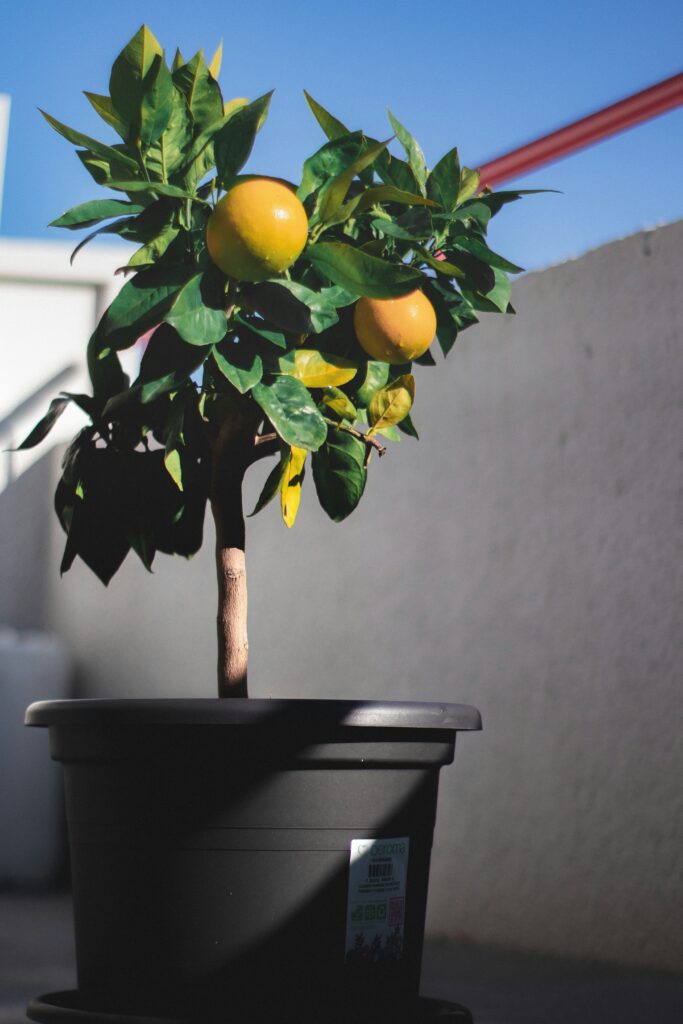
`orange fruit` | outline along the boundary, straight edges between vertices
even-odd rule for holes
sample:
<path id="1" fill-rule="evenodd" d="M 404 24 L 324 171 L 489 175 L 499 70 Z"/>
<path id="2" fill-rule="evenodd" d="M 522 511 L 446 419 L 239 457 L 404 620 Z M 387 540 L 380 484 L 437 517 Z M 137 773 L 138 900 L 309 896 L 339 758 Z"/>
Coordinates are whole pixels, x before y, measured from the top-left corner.
<path id="1" fill-rule="evenodd" d="M 378 299 L 363 297 L 357 302 L 354 313 L 354 327 L 360 345 L 371 358 L 393 364 L 399 364 L 418 358 L 429 348 L 436 332 L 436 314 L 430 301 L 419 289 L 398 298 Z"/>
<path id="2" fill-rule="evenodd" d="M 241 281 L 255 282 L 281 273 L 297 259 L 306 244 L 308 232 L 308 220 L 303 205 L 293 191 L 280 182 L 266 178 L 254 178 L 237 184 L 217 203 L 208 220 L 206 239 L 209 253 L 214 263 L 227 275 Z"/>

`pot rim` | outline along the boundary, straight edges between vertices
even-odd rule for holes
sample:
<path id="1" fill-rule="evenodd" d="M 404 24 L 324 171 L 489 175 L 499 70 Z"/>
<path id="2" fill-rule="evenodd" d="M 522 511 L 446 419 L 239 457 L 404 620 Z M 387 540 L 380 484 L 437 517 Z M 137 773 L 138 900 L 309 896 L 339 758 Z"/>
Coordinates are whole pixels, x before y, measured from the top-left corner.
<path id="1" fill-rule="evenodd" d="M 284 726 L 299 724 L 359 728 L 423 729 L 434 730 L 475 731 L 482 729 L 481 714 L 471 705 L 437 702 L 391 701 L 286 698 L 87 698 L 82 699 L 39 701 L 30 705 L 25 714 L 25 725 L 40 727 L 55 725 L 224 725 L 252 727 L 277 725 L 279 719 Z"/>

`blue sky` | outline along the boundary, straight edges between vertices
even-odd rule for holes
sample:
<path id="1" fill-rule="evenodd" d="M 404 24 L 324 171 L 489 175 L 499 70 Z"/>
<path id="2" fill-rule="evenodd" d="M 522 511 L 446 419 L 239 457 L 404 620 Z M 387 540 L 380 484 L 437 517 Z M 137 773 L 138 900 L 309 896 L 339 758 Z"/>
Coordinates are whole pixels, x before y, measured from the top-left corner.
<path id="1" fill-rule="evenodd" d="M 362 128 L 375 137 L 388 136 L 387 105 L 421 142 L 430 165 L 456 143 L 466 164 L 475 165 L 682 70 L 683 6 L 679 0 L 662 0 L 656 5 L 612 0 L 468 4 L 346 0 L 345 4 L 252 2 L 243 5 L 120 0 L 110 5 L 74 0 L 56 6 L 45 0 L 3 4 L 0 31 L 4 43 L 0 74 L 0 91 L 12 95 L 12 108 L 1 235 L 72 240 L 73 235 L 45 225 L 73 204 L 95 197 L 98 190 L 75 157 L 72 146 L 56 135 L 36 112 L 39 106 L 72 126 L 107 140 L 108 131 L 81 94 L 83 89 L 105 93 L 112 59 L 144 20 L 171 54 L 179 43 L 186 56 L 201 46 L 211 53 L 222 39 L 225 47 L 221 83 L 225 97 L 255 97 L 274 87 L 276 91 L 269 118 L 252 155 L 249 170 L 298 180 L 303 159 L 323 141 L 303 99 L 303 87 L 353 129 Z M 564 194 L 533 197 L 507 208 L 490 228 L 493 247 L 530 269 L 569 258 L 612 239 L 683 216 L 683 108 L 511 183 L 525 188 L 554 187 Z"/>

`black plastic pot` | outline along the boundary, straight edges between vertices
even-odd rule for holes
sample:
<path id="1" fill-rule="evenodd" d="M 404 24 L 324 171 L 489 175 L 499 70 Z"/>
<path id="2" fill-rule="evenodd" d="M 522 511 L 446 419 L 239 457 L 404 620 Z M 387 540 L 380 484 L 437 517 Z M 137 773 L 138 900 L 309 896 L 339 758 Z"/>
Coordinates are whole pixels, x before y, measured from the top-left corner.
<path id="1" fill-rule="evenodd" d="M 417 1006 L 430 856 L 440 767 L 453 759 L 456 731 L 481 728 L 478 711 L 463 705 L 337 701 L 207 700 L 93 700 L 41 702 L 28 708 L 26 724 L 50 727 L 51 756 L 64 764 L 74 903 L 80 1005 L 102 1006 L 122 1020 L 134 1016 L 286 1022 L 407 1018 Z"/>

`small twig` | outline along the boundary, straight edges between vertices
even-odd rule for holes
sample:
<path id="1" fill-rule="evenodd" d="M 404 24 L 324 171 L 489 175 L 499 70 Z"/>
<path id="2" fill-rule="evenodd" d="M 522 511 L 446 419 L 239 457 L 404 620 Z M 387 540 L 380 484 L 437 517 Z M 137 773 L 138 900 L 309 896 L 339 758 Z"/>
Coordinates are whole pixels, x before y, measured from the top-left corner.
<path id="1" fill-rule="evenodd" d="M 254 445 L 257 446 L 277 440 L 278 435 L 274 431 L 269 433 L 256 435 L 254 439 Z"/>
<path id="2" fill-rule="evenodd" d="M 249 464 L 251 465 L 260 460 L 267 457 L 278 453 L 280 449 L 280 440 L 277 434 L 269 434 L 267 435 L 259 435 L 254 439 L 254 443 L 249 460 Z"/>
<path id="3" fill-rule="evenodd" d="M 338 422 L 331 419 L 325 418 L 325 421 L 339 430 L 348 433 L 364 442 L 367 446 L 371 446 L 377 451 L 380 458 L 385 454 L 387 449 L 374 437 L 368 434 L 365 434 L 347 425 L 342 422 Z"/>

